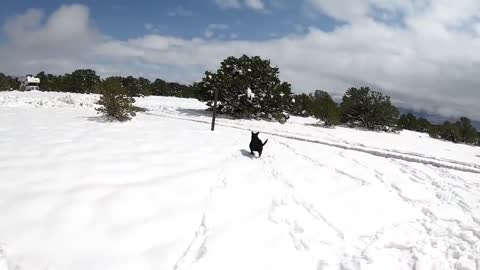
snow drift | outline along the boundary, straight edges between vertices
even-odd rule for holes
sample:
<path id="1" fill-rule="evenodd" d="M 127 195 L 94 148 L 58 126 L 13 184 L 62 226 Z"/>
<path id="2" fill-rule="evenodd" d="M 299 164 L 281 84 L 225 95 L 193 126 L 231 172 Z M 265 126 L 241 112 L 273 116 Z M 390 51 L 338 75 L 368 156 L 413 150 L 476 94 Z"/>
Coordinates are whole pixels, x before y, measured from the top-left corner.
<path id="1" fill-rule="evenodd" d="M 478 270 L 480 266 L 480 148 L 430 139 L 428 135 L 412 132 L 397 134 L 378 133 L 342 128 L 327 129 L 315 126 L 314 119 L 293 117 L 284 125 L 266 121 L 218 119 L 216 132 L 209 131 L 209 118 L 204 105 L 195 100 L 159 97 L 139 98 L 137 104 L 150 110 L 125 123 L 103 123 L 94 110 L 97 96 L 81 94 L 0 92 L 0 269 L 102 269 L 418 269 L 462 269 Z M 261 159 L 250 156 L 248 148 L 251 130 L 260 131 L 260 139 L 270 139 Z"/>

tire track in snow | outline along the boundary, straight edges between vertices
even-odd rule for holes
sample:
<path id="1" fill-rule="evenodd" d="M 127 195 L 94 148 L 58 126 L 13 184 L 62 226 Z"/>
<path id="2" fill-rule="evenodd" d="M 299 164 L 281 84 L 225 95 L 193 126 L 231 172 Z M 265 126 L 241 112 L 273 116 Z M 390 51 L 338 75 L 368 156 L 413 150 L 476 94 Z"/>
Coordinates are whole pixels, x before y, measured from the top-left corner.
<path id="1" fill-rule="evenodd" d="M 351 151 L 361 152 L 383 158 L 401 160 L 408 162 L 424 164 L 440 168 L 445 168 L 460 171 L 471 173 L 480 174 L 480 165 L 472 164 L 468 164 L 463 162 L 448 160 L 439 160 L 433 157 L 418 157 L 422 155 L 416 154 L 412 155 L 409 153 L 403 153 L 386 150 L 380 150 L 359 146 L 341 144 L 312 139 L 267 131 L 257 130 L 261 133 L 293 140 L 318 144 Z M 209 121 L 178 117 L 148 113 L 144 113 L 147 115 L 179 120 L 188 121 L 206 124 L 211 124 Z M 246 131 L 250 131 L 250 129 L 246 127 L 245 128 L 221 123 L 215 123 L 219 126 Z"/>
<path id="2" fill-rule="evenodd" d="M 409 198 L 408 193 L 404 193 L 401 186 L 397 184 L 386 182 L 382 178 L 382 182 L 386 188 L 391 187 L 402 201 L 409 203 L 413 207 L 419 209 L 425 216 L 412 222 L 411 226 L 421 225 L 426 234 L 422 239 L 434 246 L 437 242 L 446 243 L 452 248 L 445 249 L 445 260 L 451 263 L 452 267 L 460 265 L 462 257 L 464 262 L 472 262 L 472 258 L 478 261 L 475 257 L 475 251 L 480 245 L 475 246 L 474 242 L 480 240 L 480 232 L 470 225 L 465 226 L 460 220 L 448 220 L 435 216 L 430 209 L 431 203 L 435 204 L 435 201 L 426 201 Z M 472 209 L 462 200 L 462 196 L 453 190 L 456 188 L 464 189 L 473 188 L 469 183 L 459 180 L 463 180 L 452 172 L 444 168 L 437 169 L 433 168 L 427 168 L 440 176 L 436 177 L 423 171 L 410 166 L 408 162 L 404 162 L 401 160 L 392 160 L 391 162 L 400 167 L 400 171 L 406 175 L 409 180 L 415 183 L 428 186 L 432 186 L 436 195 L 440 189 L 441 195 L 436 197 L 441 203 L 454 204 L 461 208 L 463 212 L 471 214 Z M 367 250 L 374 245 L 373 250 L 392 249 L 397 249 L 401 252 L 407 252 L 411 255 L 410 263 L 414 268 L 418 262 L 418 256 L 422 256 L 422 249 L 426 248 L 424 242 L 419 241 L 410 245 L 405 246 L 380 238 L 386 229 L 382 229 L 381 231 L 369 236 L 369 241 L 359 254 L 360 258 L 355 257 L 355 252 L 346 257 L 342 262 L 347 264 L 357 262 L 359 258 L 364 261 L 371 263 L 373 258 L 370 258 L 367 254 Z M 287 144 L 277 141 L 277 143 L 282 145 L 293 153 L 299 156 L 303 160 L 312 162 L 315 165 L 325 166 L 314 159 L 296 151 Z M 379 179 L 384 177 L 381 171 L 375 170 L 375 177 Z M 455 223 L 458 230 L 449 230 L 451 221 Z M 452 183 L 447 180 L 452 178 Z M 395 229 L 395 226 L 389 229 Z M 439 179 L 443 180 L 438 183 Z"/>
<path id="3" fill-rule="evenodd" d="M 312 158 L 304 154 L 300 153 L 286 143 L 278 141 L 279 145 L 280 144 L 296 155 L 305 160 L 309 161 L 314 165 L 320 167 L 326 167 L 330 169 L 335 171 L 337 173 L 347 177 L 361 184 L 362 185 L 367 185 L 370 184 L 366 181 L 362 179 L 352 175 L 347 172 L 344 171 L 337 168 L 333 168 L 324 164 L 323 164 Z"/>

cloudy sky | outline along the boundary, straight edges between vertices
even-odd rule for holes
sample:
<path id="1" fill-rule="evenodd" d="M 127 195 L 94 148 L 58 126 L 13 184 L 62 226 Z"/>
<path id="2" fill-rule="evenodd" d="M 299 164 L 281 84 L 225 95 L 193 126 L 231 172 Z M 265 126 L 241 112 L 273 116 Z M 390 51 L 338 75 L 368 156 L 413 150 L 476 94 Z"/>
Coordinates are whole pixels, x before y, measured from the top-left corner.
<path id="1" fill-rule="evenodd" d="M 93 68 L 101 75 L 134 75 L 189 83 L 201 79 L 204 71 L 216 69 L 223 58 L 232 55 L 257 55 L 271 59 L 272 63 L 279 66 L 281 79 L 292 83 L 294 92 L 309 92 L 316 89 L 326 90 L 338 97 L 349 87 L 366 85 L 389 94 L 397 105 L 447 116 L 465 116 L 480 120 L 480 1 L 476 0 L 236 0 L 180 0 L 144 1 L 110 0 L 94 1 L 27 0 L 21 1 L 7 0 L 2 2 L 0 42 L 0 72 L 16 75 L 44 71 L 59 74 L 82 68 Z"/>

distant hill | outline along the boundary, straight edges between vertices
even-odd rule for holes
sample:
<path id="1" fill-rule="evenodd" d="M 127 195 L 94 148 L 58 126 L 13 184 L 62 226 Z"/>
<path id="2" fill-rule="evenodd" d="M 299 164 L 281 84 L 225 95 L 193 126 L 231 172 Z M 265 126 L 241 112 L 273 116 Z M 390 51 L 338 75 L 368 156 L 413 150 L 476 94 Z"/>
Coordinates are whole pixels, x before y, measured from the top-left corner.
<path id="1" fill-rule="evenodd" d="M 458 118 L 452 117 L 447 117 L 429 113 L 424 111 L 415 111 L 410 109 L 400 108 L 399 109 L 401 113 L 402 114 L 411 113 L 413 114 L 417 117 L 421 117 L 426 119 L 435 124 L 440 124 L 448 120 L 449 121 L 454 121 L 458 120 Z M 477 121 L 472 119 L 472 125 L 473 125 L 478 129 L 480 129 L 480 121 Z"/>

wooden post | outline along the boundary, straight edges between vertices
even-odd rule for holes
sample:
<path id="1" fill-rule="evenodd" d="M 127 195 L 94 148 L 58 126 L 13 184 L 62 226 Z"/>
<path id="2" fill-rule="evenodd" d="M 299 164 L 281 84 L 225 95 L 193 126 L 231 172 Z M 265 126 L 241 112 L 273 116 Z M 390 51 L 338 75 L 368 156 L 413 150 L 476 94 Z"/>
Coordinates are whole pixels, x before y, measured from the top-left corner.
<path id="1" fill-rule="evenodd" d="M 212 118 L 211 131 L 214 131 L 216 115 L 217 106 L 218 94 L 218 90 L 217 88 L 215 89 L 214 102 L 213 113 Z"/>

